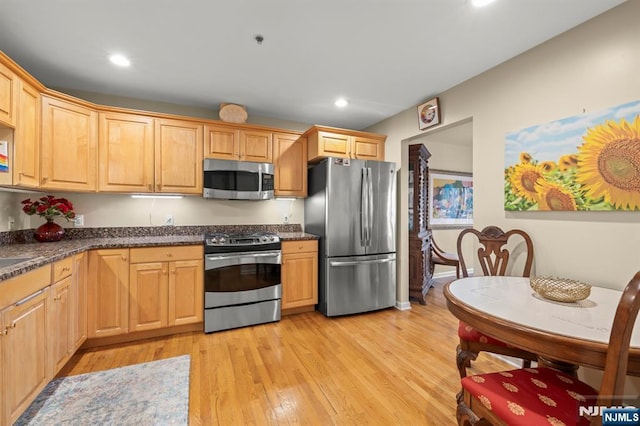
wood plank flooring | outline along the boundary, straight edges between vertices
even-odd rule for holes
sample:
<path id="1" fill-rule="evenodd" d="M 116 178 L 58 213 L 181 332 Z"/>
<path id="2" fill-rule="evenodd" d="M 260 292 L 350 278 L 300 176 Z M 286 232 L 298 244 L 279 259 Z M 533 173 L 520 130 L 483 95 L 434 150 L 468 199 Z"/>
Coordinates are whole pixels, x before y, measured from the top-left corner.
<path id="1" fill-rule="evenodd" d="M 391 309 L 364 314 L 328 319 L 317 311 L 284 317 L 280 322 L 209 334 L 197 332 L 84 351 L 75 355 L 58 376 L 64 376 L 102 370 L 186 354 L 191 355 L 189 418 L 191 425 L 455 425 L 455 395 L 459 390 L 459 379 L 455 365 L 455 354 L 457 321 L 447 310 L 442 292 L 443 280 L 428 292 L 428 305 L 412 303 L 410 311 Z M 482 353 L 473 366 L 474 371 L 489 371 L 514 367 Z"/>

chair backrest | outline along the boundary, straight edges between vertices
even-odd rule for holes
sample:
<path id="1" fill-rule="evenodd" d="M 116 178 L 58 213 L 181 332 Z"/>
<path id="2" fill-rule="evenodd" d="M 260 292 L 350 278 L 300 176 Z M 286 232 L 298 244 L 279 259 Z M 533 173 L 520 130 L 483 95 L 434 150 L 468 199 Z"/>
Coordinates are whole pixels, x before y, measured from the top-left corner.
<path id="1" fill-rule="evenodd" d="M 464 277 L 468 276 L 467 268 L 462 251 L 464 237 L 468 235 L 476 236 L 480 246 L 477 251 L 479 261 L 484 275 L 503 276 L 506 274 L 511 254 L 507 246 L 510 238 L 514 236 L 520 236 L 523 240 L 526 246 L 525 261 L 522 274 L 523 278 L 530 276 L 534 253 L 532 240 L 527 233 L 519 229 L 514 229 L 505 233 L 502 229 L 496 226 L 488 226 L 481 231 L 471 228 L 465 229 L 460 232 L 457 241 L 457 249 L 461 267 Z"/>
<path id="2" fill-rule="evenodd" d="M 611 331 L 603 375 L 598 397 L 597 406 L 619 406 L 623 403 L 622 398 L 624 390 L 624 385 L 628 364 L 628 357 L 630 342 L 634 325 L 640 309 L 640 270 L 635 275 L 627 285 L 618 304 Z"/>

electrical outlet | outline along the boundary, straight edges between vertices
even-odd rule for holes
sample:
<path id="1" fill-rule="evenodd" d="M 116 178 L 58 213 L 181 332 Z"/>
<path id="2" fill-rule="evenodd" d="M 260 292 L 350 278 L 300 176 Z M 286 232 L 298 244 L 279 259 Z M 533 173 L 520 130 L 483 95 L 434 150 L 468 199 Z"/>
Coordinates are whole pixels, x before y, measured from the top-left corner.
<path id="1" fill-rule="evenodd" d="M 164 226 L 173 226 L 174 224 L 174 219 L 173 215 L 169 214 L 165 216 L 165 219 Z"/>
<path id="2" fill-rule="evenodd" d="M 74 219 L 74 226 L 79 227 L 85 226 L 84 225 L 84 216 L 82 215 L 76 215 L 76 217 Z"/>
<path id="3" fill-rule="evenodd" d="M 283 219 L 283 223 L 285 224 L 289 224 L 289 219 L 290 219 L 288 215 L 284 215 Z"/>
<path id="4" fill-rule="evenodd" d="M 8 230 L 12 230 L 15 223 L 15 218 L 11 216 L 9 216 L 8 219 Z"/>

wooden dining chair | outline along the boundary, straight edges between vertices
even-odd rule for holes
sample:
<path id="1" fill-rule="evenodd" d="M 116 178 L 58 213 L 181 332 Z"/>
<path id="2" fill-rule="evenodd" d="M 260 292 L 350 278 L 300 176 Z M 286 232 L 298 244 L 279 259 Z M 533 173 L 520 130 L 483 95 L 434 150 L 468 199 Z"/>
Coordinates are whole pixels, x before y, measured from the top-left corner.
<path id="1" fill-rule="evenodd" d="M 460 263 L 459 258 L 457 253 L 450 252 L 446 252 L 439 247 L 436 243 L 434 238 L 432 236 L 430 248 L 431 250 L 430 262 L 430 266 L 431 276 L 433 276 L 435 265 L 452 266 L 456 267 L 456 278 L 460 278 Z"/>
<path id="2" fill-rule="evenodd" d="M 532 425 L 553 424 L 576 425 L 601 424 L 602 417 L 596 416 L 592 418 L 580 415 L 579 406 L 588 407 L 607 407 L 623 405 L 624 385 L 628 364 L 630 340 L 640 307 L 640 272 L 637 272 L 625 288 L 618 304 L 611 329 L 609 341 L 602 380 L 598 390 L 570 375 L 550 368 L 528 368 L 470 376 L 462 379 L 462 398 L 458 402 L 457 413 L 458 425 L 493 424 L 528 424 Z"/>
<path id="3" fill-rule="evenodd" d="M 521 276 L 530 277 L 534 253 L 532 240 L 527 233 L 518 229 L 513 229 L 507 232 L 496 226 L 488 226 L 481 231 L 471 228 L 461 231 L 457 240 L 457 251 L 463 276 L 467 278 L 468 272 L 462 249 L 466 238 L 474 237 L 480 246 L 477 250 L 478 259 L 484 275 L 503 276 L 507 274 L 507 266 L 511 267 L 510 261 L 514 260 L 508 247 L 518 248 L 512 243 L 524 242 L 525 250 L 524 254 L 525 258 Z M 531 367 L 531 361 L 537 361 L 536 354 L 517 348 L 509 346 L 503 342 L 486 335 L 476 329 L 461 321 L 458 328 L 459 343 L 456 355 L 456 363 L 461 378 L 466 377 L 466 370 L 482 351 L 523 359 L 523 367 Z"/>

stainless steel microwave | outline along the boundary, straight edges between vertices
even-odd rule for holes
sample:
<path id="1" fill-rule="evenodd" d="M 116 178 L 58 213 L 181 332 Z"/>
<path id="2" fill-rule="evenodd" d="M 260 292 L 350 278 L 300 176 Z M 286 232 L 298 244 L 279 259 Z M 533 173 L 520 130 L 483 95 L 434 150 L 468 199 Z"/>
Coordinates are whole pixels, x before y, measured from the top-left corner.
<path id="1" fill-rule="evenodd" d="M 204 159 L 203 198 L 216 199 L 255 200 L 274 199 L 274 166 L 270 163 L 244 162 L 240 161 L 211 159 Z"/>

